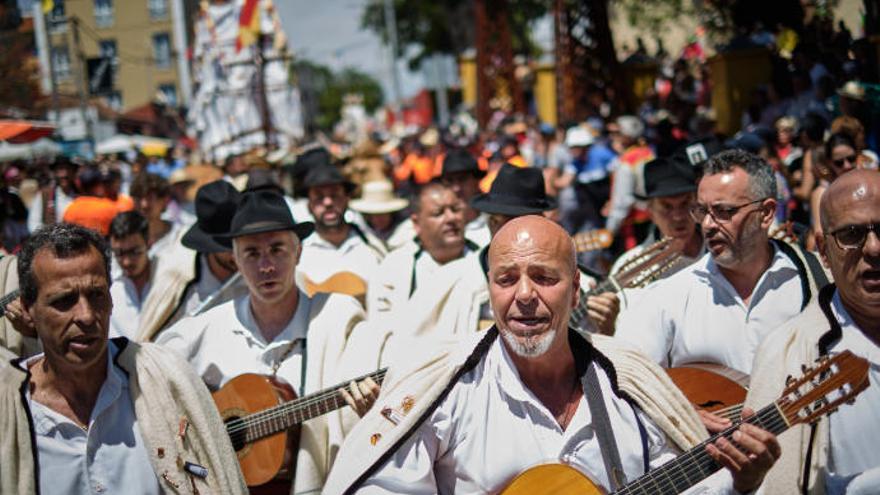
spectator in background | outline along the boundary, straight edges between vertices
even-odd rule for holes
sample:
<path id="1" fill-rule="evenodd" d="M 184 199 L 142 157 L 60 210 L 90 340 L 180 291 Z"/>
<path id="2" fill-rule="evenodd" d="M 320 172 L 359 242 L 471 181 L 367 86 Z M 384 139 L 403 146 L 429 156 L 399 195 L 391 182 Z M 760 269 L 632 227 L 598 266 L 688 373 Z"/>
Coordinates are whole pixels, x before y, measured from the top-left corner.
<path id="1" fill-rule="evenodd" d="M 409 200 L 395 196 L 390 181 L 384 180 L 366 182 L 361 187 L 362 192 L 359 198 L 351 200 L 349 208 L 362 214 L 369 234 L 382 242 L 387 253 L 411 240 L 415 235 L 410 223 L 409 227 L 404 225 L 403 211 L 409 206 Z"/>
<path id="2" fill-rule="evenodd" d="M 644 123 L 634 116 L 621 116 L 616 120 L 620 130 L 619 142 L 623 150 L 615 161 L 610 167 L 614 174 L 613 187 L 610 193 L 610 203 L 607 207 L 606 228 L 614 234 L 620 234 L 623 249 L 632 249 L 646 237 L 650 226 L 650 217 L 645 203 L 637 200 L 636 195 L 645 196 L 643 165 L 653 159 L 655 155 L 642 137 L 645 129 Z"/>
<path id="3" fill-rule="evenodd" d="M 171 199 L 170 188 L 167 180 L 158 175 L 147 173 L 138 175 L 133 181 L 130 190 L 135 203 L 135 209 L 145 217 L 149 225 L 149 231 L 147 241 L 150 257 L 154 258 L 160 253 L 176 245 L 182 229 L 179 225 L 163 219 L 163 213 Z"/>
<path id="4" fill-rule="evenodd" d="M 110 338 L 122 336 L 135 341 L 139 327 L 141 307 L 151 288 L 154 264 L 148 255 L 148 236 L 149 224 L 147 219 L 137 211 L 119 213 L 110 224 L 110 244 L 113 255 L 121 270 L 112 281 L 110 292 L 113 303 L 113 309 L 110 319 Z"/>
<path id="5" fill-rule="evenodd" d="M 776 134 L 776 142 L 774 143 L 775 153 L 788 167 L 793 160 L 802 156 L 802 151 L 796 142 L 796 138 L 798 131 L 798 121 L 795 117 L 786 116 L 778 119 L 775 124 Z"/>
<path id="6" fill-rule="evenodd" d="M 109 234 L 110 223 L 118 213 L 131 210 L 133 206 L 130 202 L 115 201 L 107 197 L 107 177 L 96 166 L 86 166 L 80 170 L 78 176 L 79 188 L 82 192 L 81 196 L 76 197 L 66 209 L 63 218 L 64 222 L 76 224 L 96 231 L 105 236 Z"/>
<path id="7" fill-rule="evenodd" d="M 443 166 L 440 179 L 446 187 L 450 188 L 462 202 L 465 227 L 464 233 L 466 238 L 480 247 L 487 245 L 490 240 L 489 229 L 487 223 L 487 216 L 470 206 L 470 201 L 480 193 L 480 180 L 486 176 L 486 172 L 480 169 L 477 160 L 466 150 L 460 149 L 450 151 L 443 161 Z"/>
<path id="8" fill-rule="evenodd" d="M 65 159 L 54 162 L 50 167 L 51 172 L 49 183 L 42 186 L 39 192 L 33 197 L 28 216 L 28 227 L 30 232 L 34 232 L 41 226 L 62 221 L 65 209 L 73 202 L 76 195 L 75 182 L 77 165 Z"/>

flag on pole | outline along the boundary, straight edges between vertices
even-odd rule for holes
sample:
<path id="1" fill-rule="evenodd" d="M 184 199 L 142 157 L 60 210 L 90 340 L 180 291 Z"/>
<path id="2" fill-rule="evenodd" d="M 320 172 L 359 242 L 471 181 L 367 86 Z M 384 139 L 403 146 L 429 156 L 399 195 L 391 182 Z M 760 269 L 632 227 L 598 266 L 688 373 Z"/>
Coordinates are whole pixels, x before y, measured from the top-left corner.
<path id="1" fill-rule="evenodd" d="M 54 0 L 42 0 L 42 10 L 44 14 L 47 14 L 54 10 L 55 4 Z"/>
<path id="2" fill-rule="evenodd" d="M 239 30 L 236 42 L 236 50 L 237 52 L 244 48 L 254 44 L 257 40 L 260 30 L 260 8 L 259 6 L 260 0 L 245 0 L 240 12 L 239 19 Z"/>

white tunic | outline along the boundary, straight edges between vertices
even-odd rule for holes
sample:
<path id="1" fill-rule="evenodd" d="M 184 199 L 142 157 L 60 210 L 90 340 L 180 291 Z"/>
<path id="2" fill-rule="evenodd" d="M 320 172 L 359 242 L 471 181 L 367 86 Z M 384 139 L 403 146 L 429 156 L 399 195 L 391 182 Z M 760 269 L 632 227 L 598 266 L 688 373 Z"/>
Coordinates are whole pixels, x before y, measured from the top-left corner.
<path id="1" fill-rule="evenodd" d="M 135 340 L 139 329 L 141 308 L 150 290 L 152 283 L 152 272 L 151 278 L 145 285 L 140 294 L 131 279 L 121 273 L 114 279 L 110 289 L 110 293 L 113 304 L 110 320 L 109 338 L 124 336 L 131 340 Z M 152 266 L 148 269 L 153 270 Z"/>
<path id="2" fill-rule="evenodd" d="M 277 376 L 287 382 L 297 393 L 301 392 L 303 343 L 308 331 L 310 299 L 300 292 L 297 309 L 285 328 L 271 342 L 267 342 L 260 331 L 251 309 L 249 296 L 234 299 L 218 306 L 196 317 L 182 319 L 160 335 L 156 342 L 180 353 L 202 378 L 211 391 L 218 389 L 237 376 L 247 373 L 272 375 L 274 366 L 278 365 Z"/>
<path id="3" fill-rule="evenodd" d="M 407 441 L 359 489 L 359 494 L 407 493 L 411 494 L 448 493 L 497 493 L 522 471 L 539 464 L 560 463 L 569 465 L 586 474 L 603 489 L 610 491 L 608 478 L 586 399 L 582 398 L 567 428 L 562 430 L 553 415 L 521 381 L 507 351 L 498 338 L 480 364 L 463 376 L 439 406 Z M 627 479 L 631 481 L 645 473 L 644 445 L 647 441 L 649 467 L 654 468 L 674 458 L 678 451 L 647 417 L 613 392 L 606 373 L 600 367 L 597 373 L 606 402 L 609 418 Z M 692 490 L 697 493 L 729 491 L 730 477 L 719 474 Z M 639 432 L 639 421 L 645 427 L 646 437 Z"/>
<path id="4" fill-rule="evenodd" d="M 302 244 L 302 254 L 296 269 L 298 273 L 317 283 L 323 282 L 336 273 L 345 271 L 352 272 L 366 282 L 372 278 L 377 269 L 382 257 L 376 249 L 365 242 L 352 227 L 348 236 L 339 247 L 326 241 L 316 232 L 305 239 Z"/>
<path id="5" fill-rule="evenodd" d="M 136 486 L 138 494 L 162 494 L 138 426 L 130 393 L 127 374 L 111 362 L 118 353 L 118 349 L 112 342 L 108 344 L 109 353 L 107 378 L 101 388 L 89 422 L 87 433 L 67 417 L 32 399 L 28 391 L 26 397 L 33 417 L 39 465 L 40 492 L 47 494 L 78 493 L 100 494 L 131 493 Z M 21 364 L 23 368 L 41 358 L 42 353 Z"/>
<path id="6" fill-rule="evenodd" d="M 880 429 L 877 422 L 880 417 L 880 347 L 866 336 L 856 325 L 842 304 L 839 291 L 835 291 L 832 303 L 833 312 L 841 326 L 842 338 L 828 349 L 832 353 L 848 350 L 870 361 L 869 380 L 871 385 L 858 396 L 854 403 L 841 405 L 837 412 L 829 416 L 830 438 L 830 448 L 829 477 L 858 475 L 864 471 L 880 468 Z"/>
<path id="7" fill-rule="evenodd" d="M 485 246 L 488 246 L 491 240 L 491 234 L 488 225 L 488 214 L 481 214 L 473 220 L 465 225 L 465 231 L 464 233 L 466 238 L 481 248 Z"/>
<path id="8" fill-rule="evenodd" d="M 753 358 L 759 344 L 768 334 L 799 313 L 804 302 L 799 273 L 792 260 L 775 247 L 770 266 L 758 281 L 748 304 L 745 303 L 708 254 L 694 264 L 669 278 L 657 282 L 637 292 L 638 304 L 631 304 L 618 317 L 616 336 L 629 342 L 663 367 L 672 367 L 688 363 L 701 362 L 718 363 L 747 374 L 751 372 Z"/>

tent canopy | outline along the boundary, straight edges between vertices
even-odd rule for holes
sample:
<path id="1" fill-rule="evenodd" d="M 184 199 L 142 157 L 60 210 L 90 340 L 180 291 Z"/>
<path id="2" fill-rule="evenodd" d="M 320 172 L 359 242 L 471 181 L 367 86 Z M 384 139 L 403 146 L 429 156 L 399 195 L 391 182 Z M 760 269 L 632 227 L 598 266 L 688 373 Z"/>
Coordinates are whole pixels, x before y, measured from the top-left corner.
<path id="1" fill-rule="evenodd" d="M 0 120 L 0 141 L 7 141 L 14 144 L 21 144 L 33 142 L 39 139 L 51 136 L 55 130 L 55 126 L 49 122 L 18 120 Z"/>

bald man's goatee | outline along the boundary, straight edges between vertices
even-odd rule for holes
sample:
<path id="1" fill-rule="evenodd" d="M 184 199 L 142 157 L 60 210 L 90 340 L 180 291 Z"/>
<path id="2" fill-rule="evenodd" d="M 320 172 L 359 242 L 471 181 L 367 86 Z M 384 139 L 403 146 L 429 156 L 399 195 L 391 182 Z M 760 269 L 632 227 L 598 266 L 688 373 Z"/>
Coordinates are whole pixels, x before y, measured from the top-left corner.
<path id="1" fill-rule="evenodd" d="M 510 349 L 517 355 L 524 358 L 533 358 L 541 356 L 549 350 L 555 338 L 556 330 L 554 329 L 540 335 L 533 335 L 522 338 L 518 337 L 509 330 L 500 332 Z"/>

